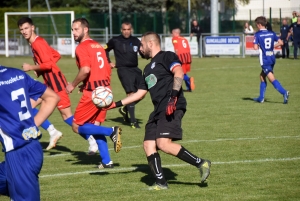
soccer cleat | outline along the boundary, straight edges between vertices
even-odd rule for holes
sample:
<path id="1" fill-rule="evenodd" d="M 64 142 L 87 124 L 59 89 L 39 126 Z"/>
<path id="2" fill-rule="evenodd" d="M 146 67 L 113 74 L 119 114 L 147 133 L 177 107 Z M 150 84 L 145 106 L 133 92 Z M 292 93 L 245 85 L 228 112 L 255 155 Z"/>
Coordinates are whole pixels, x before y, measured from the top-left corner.
<path id="1" fill-rule="evenodd" d="M 121 149 L 122 145 L 121 138 L 121 133 L 122 129 L 120 127 L 116 126 L 112 129 L 114 129 L 113 133 L 110 136 L 111 139 L 114 143 L 114 149 L 117 154 Z"/>
<path id="2" fill-rule="evenodd" d="M 253 98 L 253 101 L 260 102 L 258 103 L 263 103 L 264 102 L 264 98 L 257 97 L 259 98 Z"/>
<path id="3" fill-rule="evenodd" d="M 101 161 L 100 164 L 98 166 L 99 169 L 110 168 L 114 168 L 113 161 L 111 161 L 107 164 L 103 164 Z"/>
<path id="4" fill-rule="evenodd" d="M 51 131 L 50 140 L 48 147 L 47 146 L 46 150 L 49 150 L 55 147 L 57 142 L 58 142 L 58 141 L 63 135 L 61 132 L 55 129 L 54 131 Z"/>
<path id="5" fill-rule="evenodd" d="M 129 122 L 128 112 L 126 110 L 125 112 L 125 107 L 127 106 L 122 106 L 124 107 L 119 108 L 119 113 L 123 116 L 123 120 L 126 122 Z"/>
<path id="6" fill-rule="evenodd" d="M 288 102 L 289 95 L 289 91 L 285 91 L 287 92 L 282 96 L 284 97 L 284 101 L 283 104 L 287 104 Z"/>
<path id="7" fill-rule="evenodd" d="M 137 128 L 141 128 L 137 122 L 133 122 L 135 123 L 131 123 L 131 128 L 136 129 Z"/>
<path id="8" fill-rule="evenodd" d="M 96 141 L 92 135 L 88 138 L 89 146 L 89 147 L 87 155 L 95 155 L 98 150 L 98 145 Z"/>
<path id="9" fill-rule="evenodd" d="M 194 78 L 192 77 L 190 77 L 190 83 L 191 91 L 195 90 Z"/>
<path id="10" fill-rule="evenodd" d="M 202 183 L 207 179 L 210 174 L 210 172 L 211 162 L 208 160 L 204 160 L 203 162 L 198 168 L 200 171 L 201 183 Z"/>
<path id="11" fill-rule="evenodd" d="M 167 190 L 168 188 L 167 182 L 165 185 L 163 185 L 155 183 L 153 185 L 148 188 L 148 190 Z"/>

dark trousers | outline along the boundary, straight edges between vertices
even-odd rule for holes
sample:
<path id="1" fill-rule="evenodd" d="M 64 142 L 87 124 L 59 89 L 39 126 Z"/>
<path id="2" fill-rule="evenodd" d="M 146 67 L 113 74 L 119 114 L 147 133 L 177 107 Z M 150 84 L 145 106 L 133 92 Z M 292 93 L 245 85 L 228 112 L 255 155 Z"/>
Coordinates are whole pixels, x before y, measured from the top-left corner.
<path id="1" fill-rule="evenodd" d="M 287 40 L 283 40 L 283 45 L 281 46 L 282 52 L 282 58 L 285 58 L 287 54 L 287 58 L 289 58 L 289 45 Z"/>
<path id="2" fill-rule="evenodd" d="M 295 41 L 295 39 L 293 43 L 294 45 L 294 58 L 298 58 L 297 57 L 298 48 L 300 47 L 300 39 L 299 41 Z"/>

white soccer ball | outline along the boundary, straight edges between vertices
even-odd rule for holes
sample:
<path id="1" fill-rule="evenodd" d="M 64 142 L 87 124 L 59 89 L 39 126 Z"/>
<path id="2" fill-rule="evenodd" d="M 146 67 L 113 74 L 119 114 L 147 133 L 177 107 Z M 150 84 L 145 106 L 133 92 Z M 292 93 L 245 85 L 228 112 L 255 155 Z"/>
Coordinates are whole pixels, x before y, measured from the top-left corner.
<path id="1" fill-rule="evenodd" d="M 100 86 L 93 90 L 92 95 L 92 100 L 95 105 L 100 108 L 106 107 L 110 105 L 112 103 L 113 99 L 113 95 L 111 89 L 110 89 L 107 87 Z"/>

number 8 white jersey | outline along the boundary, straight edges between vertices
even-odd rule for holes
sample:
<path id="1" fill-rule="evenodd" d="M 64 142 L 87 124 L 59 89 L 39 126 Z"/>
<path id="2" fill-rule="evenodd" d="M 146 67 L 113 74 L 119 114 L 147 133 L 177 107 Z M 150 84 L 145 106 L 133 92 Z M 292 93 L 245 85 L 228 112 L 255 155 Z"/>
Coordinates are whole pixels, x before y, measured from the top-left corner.
<path id="1" fill-rule="evenodd" d="M 28 75 L 21 70 L 2 66 L 0 64 L 0 92 L 1 96 L 0 101 L 0 140 L 2 144 L 4 152 L 7 152 L 21 147 L 35 139 L 39 137 L 40 133 L 34 122 L 34 119 L 32 113 L 32 108 L 30 102 L 30 98 L 35 100 L 43 94 L 47 87 L 43 84 L 39 82 L 34 80 Z"/>
<path id="2" fill-rule="evenodd" d="M 260 54 L 259 56 L 260 58 L 260 62 L 261 66 L 266 65 L 274 65 L 275 63 L 274 46 L 274 42 L 277 42 L 279 38 L 277 36 L 274 32 L 264 29 L 255 33 L 253 43 L 258 45 Z"/>

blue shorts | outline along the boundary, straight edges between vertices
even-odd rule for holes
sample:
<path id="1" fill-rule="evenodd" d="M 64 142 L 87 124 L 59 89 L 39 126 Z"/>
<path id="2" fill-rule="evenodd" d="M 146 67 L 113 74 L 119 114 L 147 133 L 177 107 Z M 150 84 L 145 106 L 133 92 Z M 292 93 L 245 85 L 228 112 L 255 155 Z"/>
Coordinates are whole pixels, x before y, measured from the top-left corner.
<path id="1" fill-rule="evenodd" d="M 41 170 L 43 162 L 43 151 L 40 143 L 38 140 L 34 140 L 26 145 L 16 150 L 11 151 L 6 153 L 4 162 L 0 163 L 0 194 L 10 196 L 11 200 L 20 201 L 18 200 L 27 201 L 40 201 L 40 190 L 39 186 L 38 175 Z"/>
<path id="2" fill-rule="evenodd" d="M 272 65 L 264 65 L 260 67 L 262 67 L 262 71 L 263 71 L 265 75 L 268 75 L 269 72 L 272 72 L 273 73 L 274 64 Z"/>

